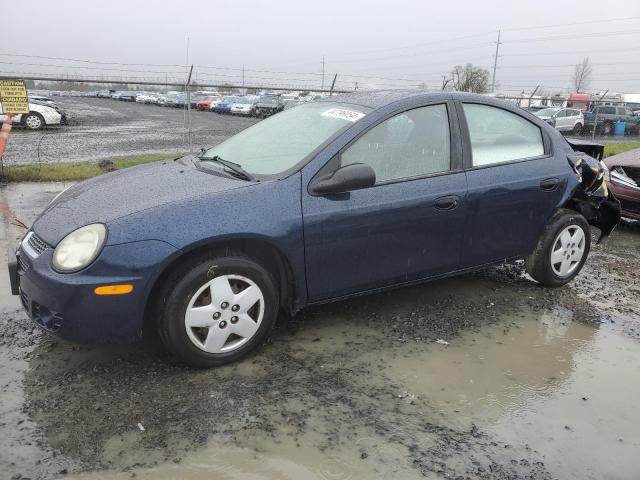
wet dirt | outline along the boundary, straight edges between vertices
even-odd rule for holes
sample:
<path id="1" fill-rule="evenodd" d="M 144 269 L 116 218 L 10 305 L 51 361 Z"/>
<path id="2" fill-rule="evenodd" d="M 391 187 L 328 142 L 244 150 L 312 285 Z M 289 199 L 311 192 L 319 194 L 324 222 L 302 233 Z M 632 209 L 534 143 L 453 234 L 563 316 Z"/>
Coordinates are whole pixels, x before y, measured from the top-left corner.
<path id="1" fill-rule="evenodd" d="M 99 160 L 105 158 L 153 153 L 183 153 L 189 151 L 188 123 L 184 109 L 172 108 L 106 99 L 77 97 L 55 97 L 55 99 L 69 115 L 69 125 L 48 128 L 41 131 L 33 131 L 17 128 L 12 131 L 4 156 L 5 165 Z M 205 146 L 212 146 L 255 123 L 258 119 L 191 110 L 192 145 L 195 152 Z"/>
<path id="2" fill-rule="evenodd" d="M 32 478 L 205 478 L 236 479 L 505 478 L 634 479 L 640 477 L 640 422 L 636 400 L 640 393 L 640 333 L 638 312 L 640 228 L 630 222 L 615 232 L 605 245 L 595 246 L 582 274 L 568 287 L 544 290 L 526 278 L 520 264 L 496 267 L 474 274 L 313 308 L 279 325 L 268 344 L 243 362 L 208 371 L 184 368 L 151 341 L 128 347 L 78 347 L 46 336 L 31 325 L 14 300 L 3 294 L 0 318 L 1 401 L 0 472 Z M 56 186 L 26 186 L 0 190 L 15 214 L 28 224 L 55 193 Z M 5 222 L 2 247 L 21 235 L 20 229 Z M 8 289 L 5 278 L 0 276 L 0 290 Z"/>

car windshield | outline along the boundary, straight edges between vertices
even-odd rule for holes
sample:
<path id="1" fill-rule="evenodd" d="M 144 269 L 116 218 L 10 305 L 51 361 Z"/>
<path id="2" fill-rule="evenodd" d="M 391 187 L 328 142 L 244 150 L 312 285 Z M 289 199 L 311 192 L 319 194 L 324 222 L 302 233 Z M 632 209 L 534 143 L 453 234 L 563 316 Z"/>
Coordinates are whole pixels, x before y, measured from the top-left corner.
<path id="1" fill-rule="evenodd" d="M 560 110 L 556 108 L 546 108 L 536 112 L 535 115 L 542 117 L 550 117 L 557 113 Z"/>
<path id="2" fill-rule="evenodd" d="M 216 156 L 239 165 L 250 174 L 263 175 L 276 175 L 293 167 L 334 134 L 366 115 L 371 109 L 357 105 L 323 102 L 306 104 L 271 117 L 241 132 L 222 143 L 208 150 L 200 159 L 205 161 Z"/>

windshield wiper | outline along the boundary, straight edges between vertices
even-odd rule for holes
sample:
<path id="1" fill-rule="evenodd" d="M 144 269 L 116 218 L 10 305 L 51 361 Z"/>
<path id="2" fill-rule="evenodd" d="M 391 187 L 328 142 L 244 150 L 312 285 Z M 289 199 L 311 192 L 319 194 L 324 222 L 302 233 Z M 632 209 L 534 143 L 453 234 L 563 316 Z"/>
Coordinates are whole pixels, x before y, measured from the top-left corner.
<path id="1" fill-rule="evenodd" d="M 255 178 L 249 173 L 244 170 L 239 164 L 222 159 L 220 156 L 216 155 L 212 157 L 197 157 L 202 161 L 210 161 L 218 163 L 229 169 L 237 177 L 249 181 L 255 181 Z"/>

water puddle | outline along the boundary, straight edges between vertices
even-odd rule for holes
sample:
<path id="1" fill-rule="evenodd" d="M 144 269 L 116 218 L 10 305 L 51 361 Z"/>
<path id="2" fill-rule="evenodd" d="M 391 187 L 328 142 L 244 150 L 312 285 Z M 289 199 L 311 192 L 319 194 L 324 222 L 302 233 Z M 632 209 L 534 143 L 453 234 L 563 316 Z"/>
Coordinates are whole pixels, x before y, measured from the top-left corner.
<path id="1" fill-rule="evenodd" d="M 286 426 L 289 419 L 283 419 L 278 430 L 270 433 L 247 428 L 234 437 L 234 442 L 226 443 L 222 434 L 209 439 L 205 447 L 179 461 L 163 463 L 156 467 L 122 472 L 85 474 L 76 479 L 127 479 L 132 471 L 141 479 L 200 478 L 213 474 L 218 479 L 318 479 L 322 480 L 431 477 L 434 472 L 416 469 L 412 450 L 417 446 L 427 456 L 435 444 L 442 446 L 442 432 L 480 432 L 491 440 L 477 445 L 464 439 L 461 443 L 470 450 L 459 456 L 452 455 L 448 468 L 491 454 L 499 462 L 509 463 L 509 456 L 520 459 L 525 451 L 539 459 L 548 473 L 563 479 L 637 479 L 640 475 L 640 416 L 631 398 L 640 398 L 640 345 L 607 328 L 597 328 L 574 321 L 571 311 L 558 308 L 538 314 L 524 308 L 504 321 L 455 337 L 449 344 L 408 342 L 402 345 L 388 345 L 372 351 L 364 346 L 376 336 L 375 332 L 360 336 L 354 323 L 332 322 L 313 324 L 298 336 L 294 356 L 334 351 L 337 362 L 348 369 L 363 364 L 375 365 L 375 376 L 354 380 L 354 408 L 378 408 L 375 428 L 355 422 L 340 426 L 327 421 L 327 415 L 341 418 L 340 405 L 327 405 L 323 412 L 308 412 L 304 432 Z M 359 382 L 375 385 L 396 385 L 397 399 L 373 398 L 369 405 L 359 397 Z M 304 412 L 308 406 L 305 398 L 287 398 L 285 410 Z M 424 421 L 439 427 L 428 430 L 414 427 Z M 346 349 L 353 351 L 348 365 L 340 355 Z M 392 426 L 381 436 L 378 424 Z M 333 435 L 344 440 L 333 443 L 325 441 Z M 528 465 L 531 460 L 511 460 Z M 331 368 L 331 361 L 317 368 Z M 503 459 L 501 449 L 510 451 Z M 364 341 L 353 345 L 354 337 Z M 258 368 L 252 374 L 263 375 Z"/>
<path id="2" fill-rule="evenodd" d="M 520 321 L 506 329 L 502 323 L 483 328 L 480 333 L 466 333 L 455 339 L 447 346 L 438 345 L 421 352 L 413 346 L 393 355 L 384 373 L 405 387 L 408 395 L 424 397 L 441 415 L 441 422 L 456 428 L 467 428 L 471 423 L 511 445 L 526 444 L 543 456 L 547 468 L 560 479 L 615 478 L 635 479 L 640 477 L 640 419 L 636 402 L 629 402 L 630 398 L 640 398 L 640 344 L 605 327 L 597 328 L 573 321 L 571 311 L 557 309 L 534 317 L 530 312 L 521 314 Z"/>

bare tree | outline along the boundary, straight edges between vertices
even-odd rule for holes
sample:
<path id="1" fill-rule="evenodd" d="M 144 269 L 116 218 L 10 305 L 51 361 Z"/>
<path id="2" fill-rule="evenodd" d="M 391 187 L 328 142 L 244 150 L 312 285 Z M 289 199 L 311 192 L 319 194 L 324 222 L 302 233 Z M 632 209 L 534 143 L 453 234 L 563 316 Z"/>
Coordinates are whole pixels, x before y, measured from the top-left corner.
<path id="1" fill-rule="evenodd" d="M 592 72 L 592 68 L 589 57 L 585 57 L 580 64 L 576 64 L 573 79 L 573 86 L 577 94 L 588 88 L 591 82 Z"/>
<path id="2" fill-rule="evenodd" d="M 489 74 L 488 70 L 474 66 L 468 62 L 464 67 L 459 65 L 453 67 L 451 74 L 453 88 L 458 91 L 480 93 L 485 93 L 488 91 L 489 79 Z"/>

